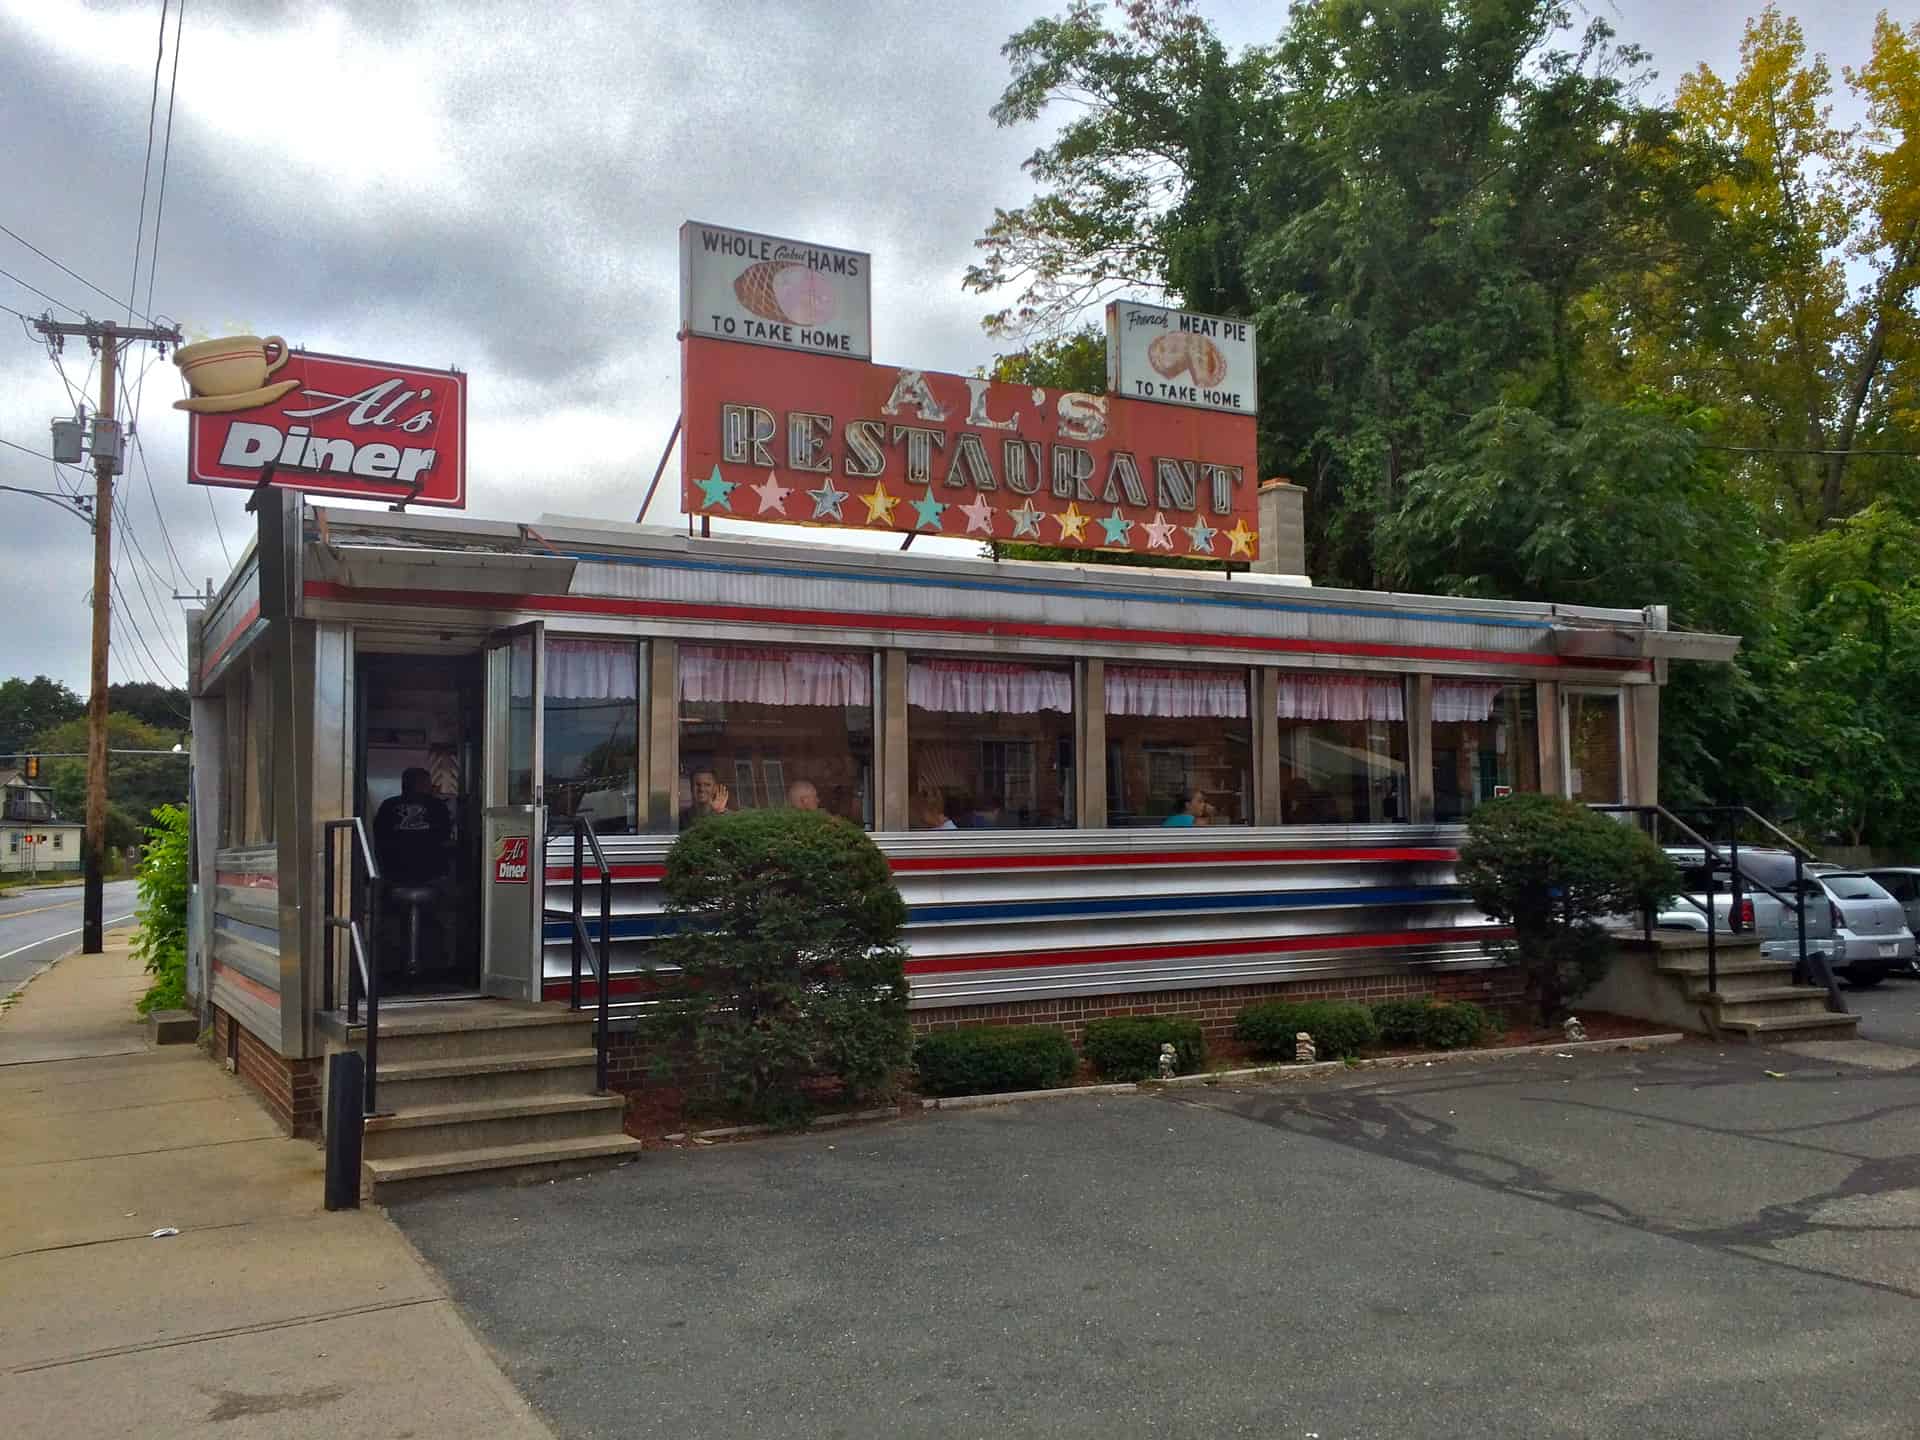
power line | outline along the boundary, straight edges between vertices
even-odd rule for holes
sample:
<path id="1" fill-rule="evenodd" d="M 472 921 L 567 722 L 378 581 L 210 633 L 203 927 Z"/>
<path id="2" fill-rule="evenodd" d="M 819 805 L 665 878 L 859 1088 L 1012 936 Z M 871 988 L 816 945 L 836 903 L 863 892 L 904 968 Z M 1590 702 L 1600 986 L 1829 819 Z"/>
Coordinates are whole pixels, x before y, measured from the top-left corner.
<path id="1" fill-rule="evenodd" d="M 0 224 L 0 233 L 14 240 L 39 257 L 116 306 L 121 303 L 118 298 L 62 263 L 4 224 Z M 146 320 L 148 316 L 141 314 L 139 318 Z"/>
<path id="2" fill-rule="evenodd" d="M 139 212 L 136 229 L 136 244 L 133 263 L 133 271 L 126 303 L 127 324 L 131 326 L 134 309 L 134 300 L 138 293 L 138 274 L 145 235 L 144 222 L 149 183 L 151 176 L 151 156 L 157 112 L 157 98 L 161 67 L 165 51 L 165 27 L 168 14 L 169 0 L 162 0 L 151 95 L 146 150 L 143 166 L 143 180 Z"/>
<path id="3" fill-rule="evenodd" d="M 45 460 L 56 465 L 60 463 L 50 455 L 13 442 L 0 437 L 0 444 L 42 460 Z"/>
<path id="4" fill-rule="evenodd" d="M 1864 448 L 1843 449 L 1828 449 L 1801 447 L 1759 447 L 1702 443 L 1700 448 L 1717 451 L 1752 454 L 1776 454 L 1836 457 L 1870 456 L 1920 458 L 1920 450 Z"/>
<path id="5" fill-rule="evenodd" d="M 0 268 L 0 276 L 13 281 L 37 296 L 61 308 L 77 314 L 85 313 L 51 296 L 44 291 L 6 270 Z"/>
<path id="6" fill-rule="evenodd" d="M 151 311 L 169 165 L 172 127 L 175 102 L 177 95 L 177 78 L 184 18 L 185 0 L 179 0 L 176 16 L 176 29 L 172 69 L 169 81 L 169 104 L 162 150 L 162 168 L 156 207 L 156 218 L 152 249 L 149 258 L 149 278 L 146 299 L 147 309 Z M 162 25 L 164 32 L 164 6 Z"/>
<path id="7" fill-rule="evenodd" d="M 228 572 L 232 571 L 232 563 L 224 535 L 212 497 L 212 487 L 202 486 L 201 488 L 215 526 L 216 534 Z"/>
<path id="8" fill-rule="evenodd" d="M 129 424 L 129 432 L 162 536 L 163 542 L 175 568 L 176 574 L 182 584 L 191 586 L 191 579 L 180 560 L 161 510 L 140 436 L 134 425 Z M 123 398 L 127 398 L 124 385 L 122 391 Z"/>

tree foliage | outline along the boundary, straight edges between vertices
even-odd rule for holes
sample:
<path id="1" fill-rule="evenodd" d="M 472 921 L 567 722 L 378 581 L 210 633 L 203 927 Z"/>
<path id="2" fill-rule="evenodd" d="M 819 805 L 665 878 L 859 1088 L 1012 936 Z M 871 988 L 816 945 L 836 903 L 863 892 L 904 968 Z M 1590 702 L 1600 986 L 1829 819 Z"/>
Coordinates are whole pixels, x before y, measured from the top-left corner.
<path id="1" fill-rule="evenodd" d="M 85 703 L 65 685 L 44 675 L 28 680 L 16 677 L 0 682 L 0 768 L 17 766 L 19 753 L 31 749 L 38 736 L 61 723 L 85 715 Z"/>
<path id="2" fill-rule="evenodd" d="M 184 743 L 186 732 L 156 728 L 130 715 L 110 712 L 107 725 L 109 749 L 164 752 L 150 755 L 119 754 L 109 757 L 108 796 L 110 807 L 120 815 L 119 822 L 111 823 L 106 843 L 117 848 L 138 844 L 140 832 L 157 807 L 169 804 L 182 805 L 187 801 L 188 765 L 184 754 L 171 754 L 173 745 Z M 42 775 L 51 784 L 56 811 L 65 819 L 83 819 L 85 811 L 86 761 L 78 758 L 48 761 Z M 84 755 L 87 748 L 87 723 L 84 717 L 62 722 L 34 737 L 33 747 L 40 752 Z"/>
<path id="3" fill-rule="evenodd" d="M 187 907 L 189 895 L 189 816 L 185 807 L 164 804 L 153 812 L 153 822 L 145 828 L 146 842 L 137 877 L 139 929 L 131 948 L 154 980 L 138 1004 L 140 1012 L 184 1007 L 186 1000 Z"/>

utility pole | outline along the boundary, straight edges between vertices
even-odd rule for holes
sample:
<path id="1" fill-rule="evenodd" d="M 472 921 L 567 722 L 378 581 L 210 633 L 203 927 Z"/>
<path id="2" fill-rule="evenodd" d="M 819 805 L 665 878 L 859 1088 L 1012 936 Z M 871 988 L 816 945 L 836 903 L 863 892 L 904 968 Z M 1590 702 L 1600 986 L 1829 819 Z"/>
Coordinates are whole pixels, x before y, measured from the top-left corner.
<path id="1" fill-rule="evenodd" d="M 181 336 L 177 328 L 118 326 L 112 321 L 56 322 L 45 318 L 33 321 L 35 329 L 57 347 L 68 335 L 84 337 L 100 354 L 100 400 L 93 430 L 95 478 L 91 685 L 88 708 L 87 789 L 83 843 L 83 953 L 94 954 L 103 950 L 103 891 L 107 806 L 109 670 L 113 477 L 122 462 L 123 447 L 115 412 L 120 345 L 140 340 L 177 345 Z"/>

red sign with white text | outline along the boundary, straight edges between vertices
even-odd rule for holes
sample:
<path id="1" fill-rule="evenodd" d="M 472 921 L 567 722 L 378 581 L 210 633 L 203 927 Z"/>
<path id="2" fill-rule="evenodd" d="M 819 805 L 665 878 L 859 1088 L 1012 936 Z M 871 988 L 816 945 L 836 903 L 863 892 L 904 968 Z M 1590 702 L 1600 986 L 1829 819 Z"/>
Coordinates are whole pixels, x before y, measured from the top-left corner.
<path id="1" fill-rule="evenodd" d="M 503 836 L 497 842 L 494 869 L 494 883 L 511 884 L 530 884 L 530 839 L 525 836 Z"/>
<path id="2" fill-rule="evenodd" d="M 463 373 L 286 350 L 282 341 L 241 337 L 184 347 L 177 357 L 197 393 L 175 406 L 189 412 L 188 467 L 192 484 L 256 488 L 271 465 L 273 485 L 318 494 L 454 508 L 466 505 L 466 377 Z M 223 364 L 259 383 L 231 394 L 199 393 L 207 375 L 221 380 Z"/>
<path id="3" fill-rule="evenodd" d="M 1251 560 L 1258 555 L 1256 422 L 1253 416 L 1215 413 L 1117 396 L 1097 396 L 868 363 L 836 356 L 780 351 L 689 336 L 683 340 L 683 505 L 688 514 L 1166 555 Z"/>

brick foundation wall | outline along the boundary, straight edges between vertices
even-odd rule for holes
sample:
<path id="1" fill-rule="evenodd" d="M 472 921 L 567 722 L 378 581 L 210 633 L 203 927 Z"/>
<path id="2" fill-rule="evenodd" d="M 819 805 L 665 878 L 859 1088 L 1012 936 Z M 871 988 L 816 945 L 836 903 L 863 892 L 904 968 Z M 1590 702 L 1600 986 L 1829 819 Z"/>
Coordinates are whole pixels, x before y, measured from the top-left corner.
<path id="1" fill-rule="evenodd" d="M 1490 1009 L 1509 1010 L 1518 1005 L 1521 995 L 1520 977 L 1506 968 L 1432 974 L 1384 974 L 1225 987 L 1072 996 L 912 1011 L 910 1021 L 917 1034 L 981 1025 L 1048 1025 L 1063 1029 L 1078 1047 L 1088 1020 L 1129 1015 L 1170 1015 L 1199 1020 L 1209 1046 L 1232 1048 L 1235 1015 L 1245 1006 L 1262 1001 L 1351 1000 L 1369 1004 L 1385 1000 L 1426 996 L 1446 1000 L 1468 1000 Z"/>
<path id="2" fill-rule="evenodd" d="M 236 1073 L 261 1098 L 283 1130 L 295 1137 L 311 1137 L 320 1134 L 323 1087 L 321 1060 L 283 1058 L 221 1008 L 213 1008 L 212 1052 L 215 1059 L 223 1063 L 234 1050 L 234 1038 L 238 1038 Z"/>

